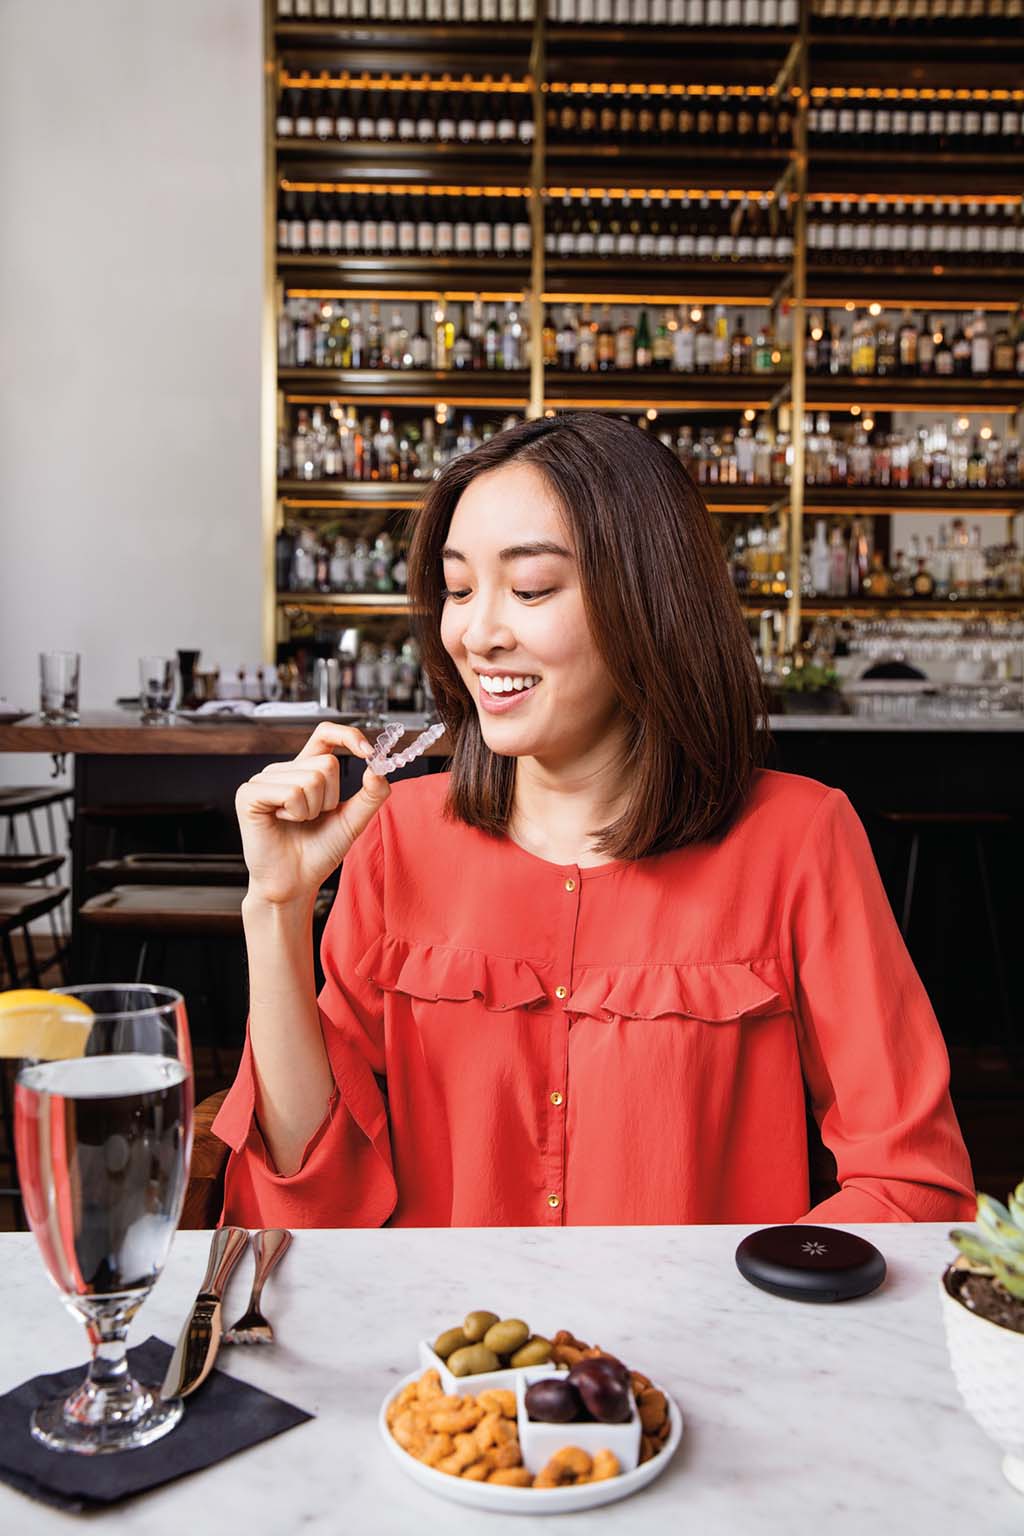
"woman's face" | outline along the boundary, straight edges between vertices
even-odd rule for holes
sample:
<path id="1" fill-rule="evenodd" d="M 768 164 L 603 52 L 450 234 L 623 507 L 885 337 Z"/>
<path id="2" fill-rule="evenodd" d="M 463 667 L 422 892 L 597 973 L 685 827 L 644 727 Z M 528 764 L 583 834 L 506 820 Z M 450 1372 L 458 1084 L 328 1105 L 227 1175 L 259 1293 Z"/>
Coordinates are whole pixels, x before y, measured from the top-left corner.
<path id="1" fill-rule="evenodd" d="M 617 696 L 587 627 L 573 541 L 543 474 L 528 463 L 513 463 L 477 476 L 462 494 L 453 515 L 443 555 L 445 598 L 441 622 L 441 637 L 475 703 L 484 741 L 498 755 L 535 758 L 554 768 L 578 760 L 605 737 L 618 712 Z M 499 678 L 520 679 L 511 691 L 487 692 L 481 673 L 496 687 Z M 486 707 L 493 700 L 504 708 L 493 712 Z"/>

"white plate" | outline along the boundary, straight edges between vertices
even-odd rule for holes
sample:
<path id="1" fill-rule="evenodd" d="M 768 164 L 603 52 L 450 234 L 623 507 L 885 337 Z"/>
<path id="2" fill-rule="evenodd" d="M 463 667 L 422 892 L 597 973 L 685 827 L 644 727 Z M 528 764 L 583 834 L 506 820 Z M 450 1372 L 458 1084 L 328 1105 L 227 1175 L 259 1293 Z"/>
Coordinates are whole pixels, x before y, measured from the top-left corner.
<path id="1" fill-rule="evenodd" d="M 551 1514 L 593 1508 L 625 1498 L 651 1483 L 667 1468 L 682 1438 L 683 1422 L 679 1407 L 666 1392 L 670 1421 L 669 1437 L 660 1453 L 634 1470 L 601 1482 L 551 1489 L 517 1488 L 471 1481 L 440 1472 L 423 1464 L 404 1450 L 393 1437 L 386 1421 L 387 1407 L 406 1385 L 419 1379 L 423 1371 L 416 1371 L 402 1379 L 386 1396 L 381 1406 L 378 1421 L 382 1439 L 408 1476 L 430 1491 L 455 1502 L 491 1511 L 529 1515 Z M 571 1444 L 571 1425 L 565 1425 L 566 1444 Z"/>

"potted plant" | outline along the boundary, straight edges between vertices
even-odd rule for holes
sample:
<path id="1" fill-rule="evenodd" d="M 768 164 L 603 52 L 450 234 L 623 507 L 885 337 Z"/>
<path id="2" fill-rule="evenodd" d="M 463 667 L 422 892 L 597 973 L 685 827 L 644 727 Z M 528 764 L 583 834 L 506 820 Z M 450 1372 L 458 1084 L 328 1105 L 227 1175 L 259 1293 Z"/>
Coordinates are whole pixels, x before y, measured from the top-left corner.
<path id="1" fill-rule="evenodd" d="M 805 659 L 798 652 L 792 662 L 784 667 L 775 682 L 784 713 L 842 713 L 843 703 L 836 672 L 833 667 Z"/>
<path id="2" fill-rule="evenodd" d="M 968 1411 L 1003 1451 L 1002 1471 L 1011 1484 L 1024 1494 L 1024 1180 L 1009 1197 L 1009 1206 L 979 1191 L 977 1198 L 977 1232 L 955 1229 L 949 1235 L 960 1254 L 943 1272 L 941 1293 L 947 1342 L 954 1375 Z"/>

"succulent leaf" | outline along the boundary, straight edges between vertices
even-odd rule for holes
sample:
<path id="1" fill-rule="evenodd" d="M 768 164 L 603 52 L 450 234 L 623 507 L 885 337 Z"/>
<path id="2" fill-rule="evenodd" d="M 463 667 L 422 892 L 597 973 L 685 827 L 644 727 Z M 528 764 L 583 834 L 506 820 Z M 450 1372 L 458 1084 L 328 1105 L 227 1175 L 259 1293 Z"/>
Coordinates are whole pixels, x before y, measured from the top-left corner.
<path id="1" fill-rule="evenodd" d="M 948 1234 L 953 1243 L 967 1258 L 984 1265 L 991 1270 L 993 1255 L 990 1247 L 975 1234 L 961 1229 L 955 1229 Z"/>
<path id="2" fill-rule="evenodd" d="M 1017 1225 L 1007 1207 L 997 1200 L 980 1192 L 977 1197 L 977 1220 L 986 1237 L 993 1239 L 998 1246 L 1024 1255 L 1024 1228 Z"/>
<path id="3" fill-rule="evenodd" d="M 1024 1271 L 1019 1268 L 1012 1268 L 1004 1263 L 998 1258 L 993 1258 L 992 1262 L 997 1278 L 1009 1293 L 1017 1299 L 1024 1300 Z"/>
<path id="4" fill-rule="evenodd" d="M 1014 1220 L 1024 1231 L 1024 1182 L 1023 1180 L 1009 1197 L 1009 1209 Z"/>

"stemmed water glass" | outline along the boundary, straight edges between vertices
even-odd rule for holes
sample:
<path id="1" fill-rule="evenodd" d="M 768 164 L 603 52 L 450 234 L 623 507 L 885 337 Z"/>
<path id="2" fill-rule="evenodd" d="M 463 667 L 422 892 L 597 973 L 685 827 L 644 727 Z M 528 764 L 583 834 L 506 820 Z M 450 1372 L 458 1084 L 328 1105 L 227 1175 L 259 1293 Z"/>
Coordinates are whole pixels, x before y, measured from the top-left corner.
<path id="1" fill-rule="evenodd" d="M 179 992 L 132 982 L 56 989 L 85 1003 L 94 1013 L 83 1056 L 62 1060 L 21 1062 L 15 1083 L 15 1140 L 18 1171 L 26 1212 L 50 1277 L 68 1309 L 85 1322 L 93 1357 L 86 1378 L 65 1397 L 42 1405 L 33 1412 L 30 1431 L 36 1440 L 56 1451 L 98 1454 L 145 1446 L 170 1431 L 183 1414 L 181 1399 L 163 1403 L 157 1386 L 140 1384 L 130 1374 L 125 1353 L 128 1327 L 162 1272 L 182 1209 L 190 1165 L 193 1111 L 193 1072 L 185 1003 Z"/>

